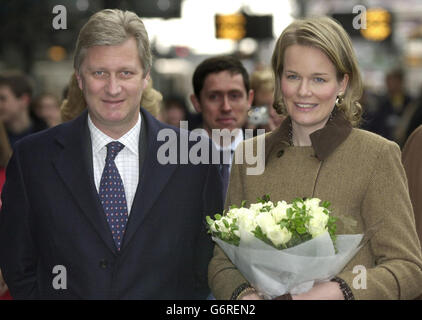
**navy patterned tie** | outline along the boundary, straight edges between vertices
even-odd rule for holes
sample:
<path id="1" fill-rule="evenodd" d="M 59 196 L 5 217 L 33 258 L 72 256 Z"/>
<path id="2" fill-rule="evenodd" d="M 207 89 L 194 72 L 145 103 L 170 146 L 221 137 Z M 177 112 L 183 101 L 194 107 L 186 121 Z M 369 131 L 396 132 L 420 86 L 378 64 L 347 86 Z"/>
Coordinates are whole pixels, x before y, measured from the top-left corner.
<path id="1" fill-rule="evenodd" d="M 99 196 L 105 212 L 107 221 L 109 225 L 117 250 L 120 251 L 120 249 L 128 219 L 128 213 L 125 193 L 123 183 L 121 177 L 115 164 L 114 160 L 117 155 L 124 147 L 124 145 L 117 141 L 107 143 L 107 154 L 105 162 L 105 166 L 102 174 L 99 191 Z"/>

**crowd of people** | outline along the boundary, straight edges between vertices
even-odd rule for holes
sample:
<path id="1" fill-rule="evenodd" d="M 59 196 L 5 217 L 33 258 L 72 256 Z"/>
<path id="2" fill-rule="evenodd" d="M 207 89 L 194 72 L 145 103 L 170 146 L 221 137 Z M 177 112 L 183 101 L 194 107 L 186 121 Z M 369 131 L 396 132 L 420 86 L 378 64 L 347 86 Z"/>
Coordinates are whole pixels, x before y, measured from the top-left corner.
<path id="1" fill-rule="evenodd" d="M 0 221 L 0 296 L 7 299 L 262 299 L 260 293 L 242 274 L 219 246 L 213 243 L 205 227 L 205 217 L 246 201 L 253 202 L 264 194 L 289 201 L 298 197 L 329 199 L 338 220 L 337 233 L 372 235 L 346 267 L 330 281 L 317 284 L 305 294 L 283 294 L 277 300 L 304 299 L 414 299 L 422 295 L 422 205 L 420 192 L 422 188 L 422 103 L 406 94 L 403 71 L 395 69 L 386 76 L 387 95 L 377 96 L 365 91 L 351 40 L 344 29 L 330 17 L 297 19 L 283 31 L 275 45 L 270 68 L 260 68 L 249 75 L 241 60 L 231 55 L 207 58 L 196 67 L 192 79 L 192 95 L 186 97 L 161 93 L 154 89 L 150 74 L 152 58 L 147 32 L 141 19 L 134 12 L 106 9 L 93 15 L 80 31 L 74 57 L 74 71 L 62 100 L 49 93 L 43 93 L 34 98 L 30 80 L 23 74 L 1 74 L 0 79 L 0 189 L 4 183 Z M 245 150 L 245 129 L 254 129 L 254 136 L 265 133 L 265 172 L 259 175 L 247 175 L 248 164 L 234 163 L 233 158 Z M 165 145 L 179 161 L 197 150 L 192 132 L 199 128 L 210 150 L 208 163 L 162 163 L 158 157 Z M 352 285 L 355 265 L 363 265 L 368 269 L 367 290 L 358 290 Z M 52 286 L 52 271 L 57 264 L 65 267 L 68 286 L 63 291 Z M 159 136 L 168 129 L 174 132 L 179 139 L 163 141 Z M 225 129 L 229 132 L 229 140 L 212 133 Z M 220 155 L 218 161 L 210 161 L 213 153 Z M 178 141 L 188 135 L 186 147 Z M 187 120 L 189 132 L 180 124 Z"/>

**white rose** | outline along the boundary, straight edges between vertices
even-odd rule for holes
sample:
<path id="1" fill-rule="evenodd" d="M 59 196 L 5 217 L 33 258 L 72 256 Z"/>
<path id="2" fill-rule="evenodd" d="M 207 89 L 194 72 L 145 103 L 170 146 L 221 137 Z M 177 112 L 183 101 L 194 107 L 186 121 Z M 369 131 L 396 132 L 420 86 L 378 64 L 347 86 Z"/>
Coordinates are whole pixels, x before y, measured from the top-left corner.
<path id="1" fill-rule="evenodd" d="M 239 227 L 240 228 L 249 232 L 251 232 L 256 229 L 257 224 L 255 220 L 256 214 L 254 211 L 246 208 L 239 208 L 237 212 L 238 223 Z"/>
<path id="2" fill-rule="evenodd" d="M 286 243 L 290 240 L 292 235 L 291 234 L 285 227 L 282 228 L 278 225 L 273 226 L 266 235 L 271 240 L 274 245 L 278 246 Z"/>
<path id="3" fill-rule="evenodd" d="M 261 212 L 256 218 L 256 222 L 259 227 L 260 225 L 260 227 L 264 234 L 268 234 L 268 232 L 272 230 L 275 226 L 277 226 L 273 217 L 270 212 Z"/>
<path id="4" fill-rule="evenodd" d="M 264 206 L 271 206 L 269 207 L 274 208 L 274 203 L 271 201 L 267 201 L 269 202 L 264 203 Z"/>
<path id="5" fill-rule="evenodd" d="M 271 210 L 271 214 L 272 214 L 276 223 L 278 223 L 283 219 L 287 219 L 287 209 L 291 207 L 287 202 L 283 201 L 282 202 L 278 201 L 277 206 L 275 207 Z"/>
<path id="6" fill-rule="evenodd" d="M 236 212 L 236 217 L 248 216 L 253 217 L 256 215 L 255 211 L 252 210 L 247 208 L 238 208 Z"/>
<path id="7" fill-rule="evenodd" d="M 230 209 L 226 214 L 227 217 L 232 218 L 237 218 L 239 210 L 243 208 L 238 209 L 240 208 L 232 208 L 234 209 Z"/>
<path id="8" fill-rule="evenodd" d="M 314 209 L 319 207 L 319 204 L 321 200 L 317 198 L 313 198 L 305 200 L 305 202 L 304 202 L 307 208 Z"/>
<path id="9" fill-rule="evenodd" d="M 303 206 L 305 204 L 299 201 L 297 201 L 296 204 L 296 205 L 300 210 Z"/>
<path id="10" fill-rule="evenodd" d="M 324 208 L 320 207 L 313 209 L 311 212 L 312 217 L 309 222 L 308 227 L 309 232 L 312 236 L 313 238 L 323 233 L 327 230 L 327 225 L 329 218 L 329 216 L 325 213 L 324 212 Z"/>
<path id="11" fill-rule="evenodd" d="M 252 210 L 257 213 L 259 213 L 262 208 L 263 208 L 264 204 L 262 203 L 255 203 L 250 205 L 250 210 Z"/>

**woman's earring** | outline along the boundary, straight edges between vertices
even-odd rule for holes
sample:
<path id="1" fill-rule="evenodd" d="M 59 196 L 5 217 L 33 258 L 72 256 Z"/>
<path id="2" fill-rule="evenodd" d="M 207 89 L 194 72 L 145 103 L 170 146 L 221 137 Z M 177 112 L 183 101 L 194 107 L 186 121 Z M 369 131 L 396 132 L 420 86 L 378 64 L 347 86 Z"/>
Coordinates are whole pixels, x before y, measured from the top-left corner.
<path id="1" fill-rule="evenodd" d="M 335 103 L 336 106 L 339 107 L 343 104 L 344 98 L 344 93 L 340 92 L 337 97 Z"/>

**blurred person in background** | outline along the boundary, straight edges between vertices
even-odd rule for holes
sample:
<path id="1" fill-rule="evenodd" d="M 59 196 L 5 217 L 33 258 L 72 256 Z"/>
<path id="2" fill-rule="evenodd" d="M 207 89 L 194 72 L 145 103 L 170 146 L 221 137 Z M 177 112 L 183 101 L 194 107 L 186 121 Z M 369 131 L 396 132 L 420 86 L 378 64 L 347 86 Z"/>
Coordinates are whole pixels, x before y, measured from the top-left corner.
<path id="1" fill-rule="evenodd" d="M 5 179 L 5 170 L 9 159 L 12 153 L 12 150 L 10 146 L 6 131 L 4 127 L 3 123 L 0 122 L 0 195 Z M 10 300 L 11 298 L 6 284 L 4 281 L 1 270 L 0 268 L 0 300 Z M 0 199 L 0 209 L 2 204 Z"/>
<path id="2" fill-rule="evenodd" d="M 254 96 L 253 90 L 250 87 L 249 76 L 245 68 L 239 59 L 231 56 L 219 56 L 209 58 L 201 62 L 195 69 L 192 80 L 194 94 L 191 95 L 191 101 L 196 111 L 202 115 L 203 128 L 211 138 L 213 129 L 222 130 L 227 128 L 231 135 L 231 139 L 228 139 L 228 145 L 224 145 L 226 139 L 217 139 L 220 141 L 213 141 L 224 158 L 223 153 L 228 153 L 231 160 L 235 149 L 244 139 L 243 130 L 247 124 L 248 112 L 252 104 Z M 224 163 L 220 169 L 224 184 L 223 195 L 225 196 L 229 180 L 230 164 Z"/>
<path id="3" fill-rule="evenodd" d="M 190 112 L 183 97 L 177 96 L 168 96 L 163 102 L 163 106 L 160 120 L 168 124 L 172 125 L 176 127 L 180 127 L 180 121 L 187 121 L 187 130 L 192 130 L 196 128 L 201 127 L 202 123 L 202 116 L 199 114 L 194 114 Z"/>
<path id="4" fill-rule="evenodd" d="M 262 70 L 257 70 L 252 73 L 250 79 L 250 86 L 254 93 L 254 98 L 252 103 L 252 107 L 248 113 L 249 117 L 248 128 L 263 129 L 267 132 L 271 131 L 278 127 L 285 117 L 281 115 L 279 115 L 273 107 L 274 92 L 275 80 L 271 69 L 260 69 Z"/>
<path id="5" fill-rule="evenodd" d="M 419 126 L 410 136 L 408 140 L 407 140 L 403 149 L 402 156 L 403 164 L 406 171 L 408 181 L 410 197 L 413 205 L 413 210 L 414 210 L 416 226 L 420 241 L 422 242 L 422 126 Z"/>
<path id="6" fill-rule="evenodd" d="M 162 114 L 162 121 L 166 123 L 176 127 L 180 127 L 180 121 L 186 121 L 188 117 L 188 111 L 185 103 L 182 97 L 169 97 L 164 99 L 163 103 Z"/>
<path id="7" fill-rule="evenodd" d="M 418 98 L 415 103 L 415 106 L 414 111 L 411 115 L 409 121 L 408 121 L 404 138 L 405 138 L 404 141 L 406 141 L 413 132 L 421 125 L 422 125 L 422 86 L 419 90 L 419 94 Z"/>
<path id="8" fill-rule="evenodd" d="M 386 93 L 378 97 L 379 100 L 375 109 L 373 105 L 371 109 L 367 110 L 365 116 L 365 122 L 362 127 L 364 129 L 378 134 L 387 139 L 395 141 L 402 146 L 407 123 L 411 118 L 404 115 L 411 114 L 413 101 L 412 97 L 406 91 L 404 78 L 405 76 L 403 69 L 398 69 L 394 69 L 388 72 L 385 77 Z"/>
<path id="9" fill-rule="evenodd" d="M 53 127 L 61 123 L 60 103 L 57 97 L 52 94 L 44 93 L 37 97 L 34 101 L 33 106 L 33 110 L 37 117 L 41 119 L 46 123 L 49 128 Z"/>
<path id="10" fill-rule="evenodd" d="M 37 117 L 31 114 L 30 105 L 31 105 L 33 89 L 28 77 L 20 73 L 11 73 L 0 76 L 0 120 L 4 123 L 8 136 L 12 148 L 19 139 L 36 132 L 46 129 L 46 124 Z"/>

